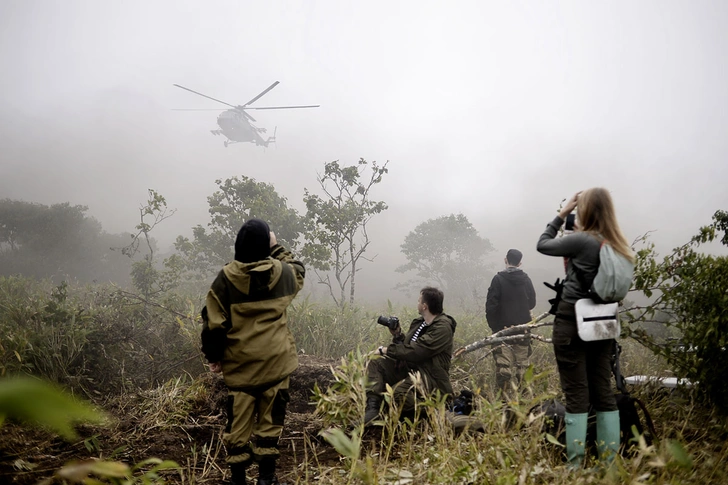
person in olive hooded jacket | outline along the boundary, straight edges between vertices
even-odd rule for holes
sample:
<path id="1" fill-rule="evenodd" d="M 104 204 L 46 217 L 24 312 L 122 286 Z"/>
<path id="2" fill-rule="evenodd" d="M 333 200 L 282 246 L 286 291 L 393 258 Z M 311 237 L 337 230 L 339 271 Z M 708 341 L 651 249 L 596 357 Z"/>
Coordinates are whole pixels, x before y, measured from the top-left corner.
<path id="1" fill-rule="evenodd" d="M 487 293 L 485 308 L 487 321 L 493 333 L 497 332 L 511 326 L 527 323 L 531 320 L 531 311 L 536 305 L 535 291 L 532 282 L 527 274 L 520 269 L 522 257 L 521 251 L 511 248 L 507 253 L 505 260 L 506 268 L 496 274 L 493 278 Z M 522 342 L 514 342 L 494 348 L 493 352 L 496 368 L 496 386 L 501 392 L 502 397 L 506 396 L 510 390 L 512 381 L 520 382 L 524 368 L 528 365 L 528 361 L 531 351 L 529 338 Z"/>
<path id="2" fill-rule="evenodd" d="M 267 223 L 259 219 L 250 219 L 240 229 L 235 242 L 235 260 L 225 265 L 211 285 L 203 312 L 202 350 L 213 372 L 221 372 L 228 389 L 228 423 L 223 437 L 227 450 L 227 462 L 231 468 L 233 485 L 244 485 L 246 481 L 246 469 L 256 460 L 259 465 L 258 485 L 277 484 L 276 461 L 279 456 L 278 441 L 282 432 L 289 393 L 289 376 L 298 366 L 297 352 L 294 340 L 287 326 L 287 308 L 303 286 L 305 271 L 303 264 L 295 260 L 290 252 L 278 244 Z"/>
<path id="3" fill-rule="evenodd" d="M 410 373 L 418 371 L 422 378 L 427 394 L 439 391 L 440 395 L 452 397 L 453 392 L 449 372 L 453 349 L 453 336 L 457 324 L 455 319 L 443 312 L 443 292 L 434 287 L 426 287 L 421 290 L 418 302 L 418 312 L 421 316 L 413 320 L 407 333 L 403 334 L 401 327 L 391 330 L 393 341 L 388 347 L 380 346 L 376 355 L 385 357 L 371 360 L 367 366 L 368 379 L 372 387 L 367 393 L 367 402 L 365 411 L 364 424 L 369 425 L 379 416 L 383 393 L 387 384 L 394 386 L 394 398 L 402 407 L 402 412 L 411 412 L 415 406 L 415 389 Z"/>

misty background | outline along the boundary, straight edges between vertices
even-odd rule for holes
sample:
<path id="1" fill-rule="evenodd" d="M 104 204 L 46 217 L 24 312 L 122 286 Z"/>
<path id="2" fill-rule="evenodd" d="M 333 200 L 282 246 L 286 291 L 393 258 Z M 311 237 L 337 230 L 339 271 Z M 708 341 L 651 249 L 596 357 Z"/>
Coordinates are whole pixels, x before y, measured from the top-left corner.
<path id="1" fill-rule="evenodd" d="M 108 233 L 132 232 L 149 188 L 157 190 L 177 212 L 151 233 L 166 252 L 178 235 L 190 236 L 192 226 L 209 223 L 207 197 L 216 190 L 215 180 L 244 175 L 272 185 L 302 214 L 304 189 L 320 194 L 316 177 L 332 159 L 351 166 L 360 158 L 388 163 L 389 172 L 371 194 L 390 206 L 367 226 L 372 241 L 357 280 L 357 300 L 381 305 L 387 298 L 414 304 L 415 298 L 392 289 L 408 277 L 393 270 L 405 261 L 399 249 L 406 235 L 425 220 L 462 212 L 496 249 L 488 258 L 498 270 L 509 247 L 524 251 L 523 269 L 533 277 L 541 308 L 552 293 L 540 284 L 563 274 L 562 261 L 537 254 L 536 241 L 564 198 L 590 186 L 605 186 L 612 192 L 622 228 L 631 241 L 649 230 L 661 254 L 686 241 L 720 209 L 727 209 L 728 101 L 728 3 L 722 1 L 560 2 L 340 2 L 119 2 L 6 0 L 0 4 L 0 197 L 47 204 L 63 202 L 85 205 Z M 282 82 L 257 105 L 321 104 L 318 109 L 256 112 L 257 126 L 277 131 L 277 146 L 266 149 L 245 143 L 223 148 L 222 138 L 211 135 L 217 112 L 172 112 L 172 108 L 216 108 L 220 105 L 171 86 L 174 82 L 233 104 L 243 104 L 275 81 Z"/>

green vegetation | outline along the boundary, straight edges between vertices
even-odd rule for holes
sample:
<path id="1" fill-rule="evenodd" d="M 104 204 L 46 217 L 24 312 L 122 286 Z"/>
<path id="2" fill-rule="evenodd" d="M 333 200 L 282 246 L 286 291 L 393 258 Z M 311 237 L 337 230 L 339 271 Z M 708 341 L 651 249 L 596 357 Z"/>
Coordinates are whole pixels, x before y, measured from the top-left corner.
<path id="1" fill-rule="evenodd" d="M 17 277 L 0 277 L 0 375 L 32 374 L 64 385 L 89 397 L 155 386 L 185 371 L 197 374 L 204 368 L 195 342 L 198 337 L 199 294 L 196 301 L 170 292 L 150 302 L 137 294 L 109 285 L 74 287 L 64 284 L 54 286 L 49 282 Z"/>
<path id="2" fill-rule="evenodd" d="M 657 420 L 670 419 L 680 424 L 674 429 L 660 426 L 661 440 L 650 446 L 642 437 L 635 437 L 631 455 L 608 470 L 599 470 L 593 457 L 587 470 L 571 473 L 561 464 L 561 447 L 552 436 L 546 436 L 540 431 L 544 418 L 532 408 L 553 396 L 553 385 L 540 382 L 548 379 L 548 372 L 536 375 L 532 370 L 526 373 L 524 387 L 518 400 L 503 403 L 487 392 L 477 400 L 477 409 L 472 417 L 482 427 L 482 432 L 454 433 L 452 420 L 443 411 L 443 404 L 433 399 L 425 399 L 419 409 L 429 419 L 399 420 L 397 407 L 392 407 L 381 428 L 367 435 L 362 431 L 361 418 L 364 406 L 365 384 L 364 355 L 353 353 L 344 358 L 335 372 L 335 383 L 327 390 L 316 389 L 318 411 L 327 427 L 320 433 L 345 459 L 343 469 L 319 467 L 308 475 L 317 477 L 318 483 L 429 483 L 433 484 L 476 483 L 516 484 L 523 483 L 717 483 L 723 479 L 724 466 L 721 455 L 726 449 L 719 437 L 725 430 L 709 420 L 697 419 L 693 405 L 682 406 L 665 396 L 651 398 L 648 404 Z M 699 433 L 703 442 L 685 444 L 691 433 Z M 508 424 L 507 414 L 515 415 L 515 423 Z"/>
<path id="3" fill-rule="evenodd" d="M 184 255 L 191 270 L 199 272 L 205 277 L 216 274 L 223 265 L 230 261 L 232 249 L 238 232 L 245 221 L 250 218 L 260 218 L 268 222 L 280 243 L 294 250 L 301 231 L 302 219 L 296 210 L 288 207 L 287 199 L 279 195 L 273 186 L 248 177 L 243 176 L 214 181 L 219 189 L 208 198 L 209 211 L 211 219 L 206 228 L 199 224 L 193 228 L 193 241 L 179 235 L 175 244 L 176 249 Z"/>
<path id="4" fill-rule="evenodd" d="M 180 275 L 179 255 L 174 255 L 164 261 L 165 270 L 160 271 L 156 259 L 156 246 L 150 234 L 155 227 L 165 220 L 173 216 L 176 210 L 168 210 L 166 199 L 153 189 L 149 189 L 147 202 L 139 207 L 140 221 L 135 228 L 136 233 L 131 234 L 131 241 L 128 245 L 118 249 L 126 256 L 132 259 L 140 252 L 140 247 L 143 243 L 146 251 L 142 252 L 143 259 L 133 262 L 131 272 L 132 282 L 134 286 L 146 300 L 157 294 L 173 289 L 177 286 Z"/>
<path id="5" fill-rule="evenodd" d="M 454 361 L 451 374 L 455 390 L 467 388 L 476 393 L 474 418 L 483 432 L 455 430 L 441 399 L 425 398 L 416 416 L 401 420 L 394 404 L 376 431 L 362 429 L 367 355 L 388 339 L 386 330 L 374 323 L 378 314 L 398 315 L 404 323 L 415 316 L 414 305 L 373 309 L 355 305 L 355 275 L 369 242 L 365 224 L 387 206 L 370 198 L 370 190 L 381 181 L 388 168 L 362 160 L 351 168 L 330 162 L 319 179 L 324 197 L 306 193 L 307 214 L 304 221 L 271 186 L 245 177 L 218 181 L 219 190 L 209 200 L 212 220 L 207 229 L 196 226 L 193 240 L 178 239 L 177 253 L 159 262 L 152 232 L 168 216 L 166 199 L 152 189 L 140 210 L 140 221 L 124 249 L 129 285 L 119 286 L 77 277 L 59 280 L 52 276 L 74 272 L 79 276 L 93 266 L 77 266 L 79 249 L 97 263 L 110 264 L 111 258 L 87 241 L 106 241 L 99 225 L 85 216 L 84 206 L 42 206 L 5 200 L 0 203 L 0 257 L 4 261 L 28 261 L 46 249 L 62 272 L 42 271 L 34 264 L 26 275 L 0 275 L 0 415 L 6 416 L 0 434 L 0 452 L 6 444 L 43 440 L 51 452 L 17 456 L 10 465 L 24 485 L 46 477 L 46 483 L 220 483 L 225 474 L 221 437 L 224 427 L 224 387 L 207 373 L 199 349 L 200 313 L 209 273 L 229 258 L 240 218 L 256 216 L 276 221 L 276 231 L 293 245 L 301 239 L 301 250 L 313 269 L 311 279 L 327 284 L 333 302 L 298 298 L 290 310 L 290 326 L 302 356 L 314 356 L 332 367 L 330 381 L 305 381 L 304 399 L 315 401 L 317 409 L 289 425 L 286 480 L 292 483 L 349 484 L 556 483 L 718 483 L 727 479 L 728 387 L 720 371 L 728 366 L 726 311 L 728 307 L 728 258 L 699 252 L 710 242 L 728 245 L 728 214 L 721 210 L 695 237 L 660 260 L 647 237 L 639 250 L 634 291 L 649 297 L 648 305 L 628 305 L 628 321 L 624 322 L 622 373 L 686 377 L 696 386 L 674 392 L 647 386 L 633 390 L 651 412 L 659 433 L 653 444 L 635 435 L 631 453 L 609 470 L 592 469 L 570 474 L 562 464 L 560 446 L 542 431 L 543 418 L 535 406 L 560 394 L 551 346 L 535 341 L 532 365 L 516 400 L 504 403 L 494 394 L 493 363 L 486 348 Z M 432 276 L 452 295 L 446 310 L 457 319 L 456 348 L 490 334 L 482 315 L 483 256 L 491 248 L 463 215 L 451 215 L 420 223 L 400 247 L 409 263 L 399 269 Z M 75 432 L 82 437 L 62 452 L 52 439 L 17 433 L 30 422 L 41 422 L 45 427 L 72 439 Z M 86 397 L 118 421 L 76 426 L 78 419 L 96 418 L 95 412 L 64 393 Z M 35 469 L 42 456 L 61 456 L 53 469 Z M 64 388 L 34 388 L 41 381 L 21 379 L 30 375 Z M 56 232 L 55 217 L 64 223 L 70 234 Z M 0 479 L 8 476 L 4 461 L 0 459 Z M 148 450 L 161 443 L 160 452 L 152 459 Z M 551 332 L 547 326 L 537 331 L 546 340 Z M 39 413 L 50 405 L 59 413 Z M 23 406 L 30 399 L 41 407 Z M 38 224 L 25 224 L 25 214 Z M 35 230 L 46 226 L 49 235 Z"/>
<path id="6" fill-rule="evenodd" d="M 320 196 L 305 190 L 304 201 L 307 209 L 306 218 L 307 223 L 303 234 L 306 241 L 302 250 L 303 261 L 312 267 L 319 282 L 327 287 L 334 302 L 342 308 L 347 304 L 354 305 L 356 287 L 355 280 L 359 262 L 363 259 L 370 241 L 367 231 L 367 225 L 371 218 L 387 209 L 385 202 L 372 200 L 370 193 L 373 187 L 382 182 L 383 177 L 388 171 L 386 161 L 381 167 L 375 162 L 371 162 L 371 171 L 368 180 L 364 171 L 369 163 L 361 158 L 356 165 L 342 166 L 337 160 L 325 164 L 324 172 L 317 179 L 325 196 Z M 333 272 L 334 282 L 331 281 L 329 271 Z M 348 299 L 346 294 L 348 288 Z"/>
<path id="7" fill-rule="evenodd" d="M 58 386 L 31 377 L 20 377 L 0 380 L 0 428 L 6 418 L 18 420 L 27 425 L 44 426 L 68 440 L 77 439 L 77 434 L 74 425 L 80 422 L 91 422 L 100 423 L 108 420 L 104 413 L 92 406 L 70 396 Z M 180 467 L 173 461 L 150 458 L 132 466 L 122 462 L 95 459 L 71 462 L 55 472 L 51 478 L 44 479 L 40 483 L 44 485 L 58 481 L 66 483 L 125 485 L 137 484 L 141 485 L 164 484 L 165 480 L 158 473 L 165 470 L 176 470 Z"/>
<path id="8" fill-rule="evenodd" d="M 0 381 L 0 427 L 7 417 L 20 420 L 25 423 L 45 426 L 67 439 L 77 439 L 77 433 L 73 426 L 75 422 L 101 422 L 104 418 L 104 414 L 89 405 L 74 399 L 63 392 L 61 388 L 49 383 L 29 377 L 16 377 Z"/>
<path id="9" fill-rule="evenodd" d="M 493 364 L 486 350 L 474 352 L 453 364 L 452 375 L 456 389 L 469 388 L 477 393 L 475 417 L 486 431 L 456 434 L 444 413 L 443 403 L 432 399 L 423 401 L 421 409 L 429 418 L 399 421 L 396 407 L 391 408 L 380 431 L 364 433 L 360 424 L 364 403 L 364 369 L 366 354 L 387 338 L 375 321 L 376 313 L 352 306 L 343 311 L 335 306 L 298 299 L 291 310 L 291 326 L 300 348 L 310 355 L 333 357 L 333 385 L 311 388 L 318 412 L 310 417 L 299 448 L 286 450 L 302 463 L 285 477 L 290 483 L 370 483 L 718 483 L 724 475 L 726 418 L 686 391 L 678 395 L 647 387 L 635 390 L 646 403 L 658 426 L 659 439 L 651 445 L 636 438 L 634 453 L 609 472 L 569 474 L 561 464 L 560 447 L 549 442 L 540 429 L 543 418 L 530 409 L 538 403 L 558 395 L 558 382 L 550 345 L 534 342 L 533 367 L 518 400 L 504 404 L 493 394 Z M 59 382 L 108 406 L 109 412 L 133 423 L 133 431 L 124 431 L 129 446 L 154 441 L 176 430 L 189 434 L 222 410 L 211 404 L 213 388 L 198 355 L 199 305 L 192 305 L 193 298 L 166 294 L 153 305 L 115 287 L 59 285 L 20 278 L 4 278 L 0 280 L 0 360 L 4 374 L 32 373 Z M 55 480 L 67 480 L 83 471 L 107 477 L 101 483 L 154 483 L 154 479 L 177 483 L 218 483 L 225 469 L 220 437 L 224 423 L 219 416 L 208 434 L 191 436 L 175 454 L 148 461 L 148 456 L 104 449 L 111 437 L 88 438 L 84 441 L 92 456 L 56 469 Z M 665 375 L 666 363 L 662 357 L 646 352 L 635 340 L 625 339 L 623 361 L 625 373 Z M 456 347 L 474 341 L 488 332 L 482 318 L 455 308 L 447 310 L 459 317 Z M 387 313 L 398 315 L 405 320 L 414 316 L 414 308 L 389 308 Z M 118 464 L 125 482 L 100 462 L 110 460 Z M 331 447 L 344 459 L 316 460 Z M 507 426 L 506 408 L 516 416 L 517 426 Z M 169 463 L 165 459 L 184 464 L 180 469 L 163 470 Z M 100 428 L 85 428 L 85 432 L 98 435 Z M 151 320 L 146 320 L 144 309 L 155 312 Z M 548 337 L 548 327 L 538 331 Z M 210 417 L 199 412 L 207 408 Z"/>
<path id="10" fill-rule="evenodd" d="M 714 214 L 712 224 L 704 227 L 687 243 L 675 249 L 660 261 L 654 251 L 654 246 L 647 238 L 643 238 L 644 248 L 639 251 L 635 288 L 641 291 L 648 297 L 654 297 L 650 304 L 630 309 L 630 315 L 633 322 L 629 329 L 629 334 L 657 354 L 663 357 L 676 376 L 688 379 L 695 383 L 700 394 L 713 405 L 721 408 L 723 412 L 728 412 L 728 384 L 721 370 L 728 368 L 728 257 L 705 254 L 698 251 L 699 246 L 719 239 L 723 245 L 728 246 L 728 212 L 718 211 Z M 664 328 L 662 332 L 648 332 L 644 325 L 658 321 Z"/>
<path id="11" fill-rule="evenodd" d="M 79 205 L 72 206 L 68 203 L 54 204 L 50 206 L 22 201 L 2 199 L 0 203 L 0 275 L 21 274 L 36 278 L 51 278 L 57 283 L 73 280 L 85 283 L 96 280 L 100 282 L 115 281 L 121 284 L 129 283 L 129 260 L 110 248 L 128 243 L 128 235 L 112 235 L 103 231 L 100 223 L 95 219 L 86 215 L 87 207 Z"/>

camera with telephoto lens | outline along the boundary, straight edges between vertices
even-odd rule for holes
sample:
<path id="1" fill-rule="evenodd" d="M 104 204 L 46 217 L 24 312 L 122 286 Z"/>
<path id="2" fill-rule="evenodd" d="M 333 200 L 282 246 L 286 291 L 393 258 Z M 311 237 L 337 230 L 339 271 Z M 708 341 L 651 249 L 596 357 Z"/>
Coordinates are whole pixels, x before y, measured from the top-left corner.
<path id="1" fill-rule="evenodd" d="M 388 317 L 384 316 L 379 316 L 377 320 L 378 324 L 388 327 L 392 331 L 396 330 L 400 324 L 398 318 L 393 316 Z"/>
<path id="2" fill-rule="evenodd" d="M 576 215 L 573 213 L 569 213 L 566 218 L 564 229 L 568 231 L 573 231 L 575 227 L 575 221 Z"/>

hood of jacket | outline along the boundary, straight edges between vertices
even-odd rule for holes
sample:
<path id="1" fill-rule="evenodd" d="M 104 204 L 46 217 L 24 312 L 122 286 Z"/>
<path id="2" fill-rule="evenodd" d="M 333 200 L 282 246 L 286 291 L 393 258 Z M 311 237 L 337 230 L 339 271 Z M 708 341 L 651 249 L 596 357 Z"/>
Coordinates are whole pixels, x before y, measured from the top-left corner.
<path id="1" fill-rule="evenodd" d="M 223 271 L 230 282 L 241 292 L 249 295 L 257 291 L 266 290 L 271 290 L 277 284 L 281 277 L 282 271 L 282 265 L 281 261 L 270 257 L 263 260 L 249 263 L 243 263 L 236 260 L 231 262 L 224 266 Z"/>
<path id="2" fill-rule="evenodd" d="M 518 286 L 527 284 L 530 280 L 528 276 L 524 271 L 519 268 L 509 267 L 497 273 L 512 286 Z"/>
<path id="3" fill-rule="evenodd" d="M 454 335 L 457 324 L 456 320 L 450 315 L 443 313 L 436 317 L 436 319 L 438 319 L 442 317 L 443 320 L 448 320 Z"/>

